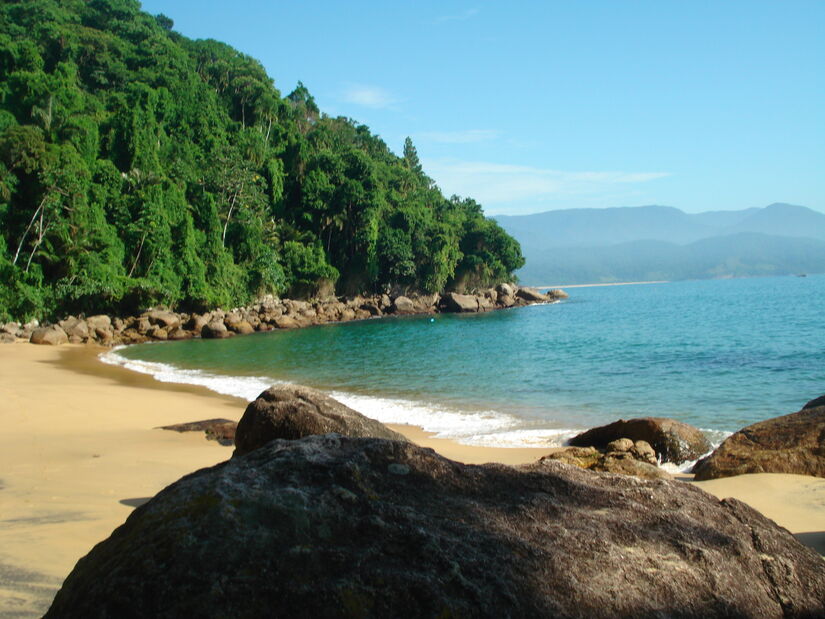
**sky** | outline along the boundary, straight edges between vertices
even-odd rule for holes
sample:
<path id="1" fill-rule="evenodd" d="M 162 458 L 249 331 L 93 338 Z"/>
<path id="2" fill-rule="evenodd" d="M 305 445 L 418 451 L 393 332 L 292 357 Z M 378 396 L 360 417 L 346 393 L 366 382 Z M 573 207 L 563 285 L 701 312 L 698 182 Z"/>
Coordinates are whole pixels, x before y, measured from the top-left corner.
<path id="1" fill-rule="evenodd" d="M 745 209 L 784 201 L 825 212 L 825 2 L 821 0 L 651 0 L 463 2 L 453 1 L 385 1 L 144 0 L 143 10 L 173 18 L 176 30 L 189 38 L 217 38 L 260 60 L 284 96 L 301 80 L 326 114 L 347 116 L 367 125 L 399 154 L 406 136 L 412 137 L 426 172 L 446 194 L 476 198 L 488 214 L 522 214 L 559 209 L 661 204 L 692 212 Z"/>

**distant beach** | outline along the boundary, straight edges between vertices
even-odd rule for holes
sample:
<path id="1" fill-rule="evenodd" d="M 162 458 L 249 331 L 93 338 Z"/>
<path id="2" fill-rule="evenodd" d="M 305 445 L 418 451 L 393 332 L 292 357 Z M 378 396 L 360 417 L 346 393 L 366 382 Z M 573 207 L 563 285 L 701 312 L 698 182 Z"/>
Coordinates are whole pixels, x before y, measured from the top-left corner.
<path id="1" fill-rule="evenodd" d="M 637 285 L 658 284 L 670 283 L 670 280 L 661 280 L 659 281 L 646 281 L 624 282 L 597 283 L 579 284 L 565 284 L 534 286 L 537 290 L 548 290 L 558 288 L 583 288 L 598 287 L 621 286 Z"/>

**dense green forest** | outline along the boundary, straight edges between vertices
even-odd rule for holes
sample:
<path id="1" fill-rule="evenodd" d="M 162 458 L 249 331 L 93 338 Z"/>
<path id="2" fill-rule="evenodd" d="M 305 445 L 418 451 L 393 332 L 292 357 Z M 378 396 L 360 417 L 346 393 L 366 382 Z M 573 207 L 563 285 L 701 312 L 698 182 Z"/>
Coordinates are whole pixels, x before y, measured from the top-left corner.
<path id="1" fill-rule="evenodd" d="M 146 14 L 136 0 L 7 0 L 0 5 L 0 318 L 52 317 L 67 312 L 133 312 L 156 303 L 191 310 L 244 304 L 264 293 L 305 296 L 334 287 L 338 294 L 410 290 L 431 292 L 481 286 L 505 279 L 524 263 L 519 245 L 470 199 L 446 198 L 422 169 L 412 142 L 408 138 L 399 157 L 363 124 L 324 115 L 302 83 L 284 98 L 259 62 L 216 40 L 190 40 L 174 31 L 170 18 Z"/>

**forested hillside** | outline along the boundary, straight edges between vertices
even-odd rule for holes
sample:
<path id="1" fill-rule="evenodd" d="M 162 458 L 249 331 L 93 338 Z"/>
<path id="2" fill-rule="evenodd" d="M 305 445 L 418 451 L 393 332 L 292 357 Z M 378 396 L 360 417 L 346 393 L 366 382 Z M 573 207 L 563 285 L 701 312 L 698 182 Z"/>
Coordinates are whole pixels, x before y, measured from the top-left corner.
<path id="1" fill-rule="evenodd" d="M 175 32 L 170 18 L 145 14 L 136 0 L 33 0 L 0 4 L 0 319 L 51 316 L 64 312 L 128 312 L 159 303 L 190 310 L 243 304 L 264 293 L 307 295 L 334 285 L 338 293 L 349 294 L 397 289 L 431 291 L 484 285 L 501 280 L 523 265 L 520 247 L 472 199 L 446 198 L 422 170 L 413 144 L 408 139 L 399 158 L 367 127 L 351 120 L 324 116 L 303 84 L 283 98 L 259 62 L 218 41 L 188 39 Z M 300 54 L 284 54 L 283 62 L 295 62 Z"/>

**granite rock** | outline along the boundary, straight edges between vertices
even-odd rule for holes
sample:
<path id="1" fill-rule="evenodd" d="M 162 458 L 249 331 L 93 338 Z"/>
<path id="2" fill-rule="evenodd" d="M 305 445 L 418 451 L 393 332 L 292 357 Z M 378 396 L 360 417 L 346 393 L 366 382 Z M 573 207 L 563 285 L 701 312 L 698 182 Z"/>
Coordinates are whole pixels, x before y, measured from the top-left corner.
<path id="1" fill-rule="evenodd" d="M 64 582 L 45 617 L 471 617 L 825 617 L 825 562 L 786 531 L 738 500 L 718 499 L 686 483 L 590 473 L 552 461 L 521 469 L 500 465 L 464 466 L 409 443 L 328 435 L 293 441 L 277 440 L 242 457 L 187 475 L 135 510 L 123 524 L 79 562 Z"/>
<path id="2" fill-rule="evenodd" d="M 697 428 L 672 419 L 655 417 L 647 417 L 627 420 L 620 420 L 607 425 L 593 428 L 570 439 L 570 446 L 592 446 L 603 449 L 611 441 L 621 438 L 646 441 L 654 449 L 661 462 L 672 462 L 677 464 L 696 459 L 709 451 L 711 446 L 704 434 Z"/>
<path id="3" fill-rule="evenodd" d="M 59 345 L 68 343 L 68 337 L 64 330 L 59 325 L 52 325 L 48 327 L 40 327 L 33 330 L 29 341 L 34 344 L 45 345 Z"/>
<path id="4" fill-rule="evenodd" d="M 374 437 L 406 442 L 406 438 L 375 420 L 367 417 L 319 391 L 299 385 L 270 387 L 248 405 L 238 425 L 235 440 L 236 447 L 235 455 L 243 455 L 275 439 L 295 440 L 311 435 L 334 433 L 352 437 Z"/>
<path id="5" fill-rule="evenodd" d="M 693 470 L 698 481 L 751 473 L 784 473 L 825 477 L 825 405 L 804 408 L 798 412 L 766 420 L 746 427 L 728 437 L 711 455 L 697 463 Z"/>

